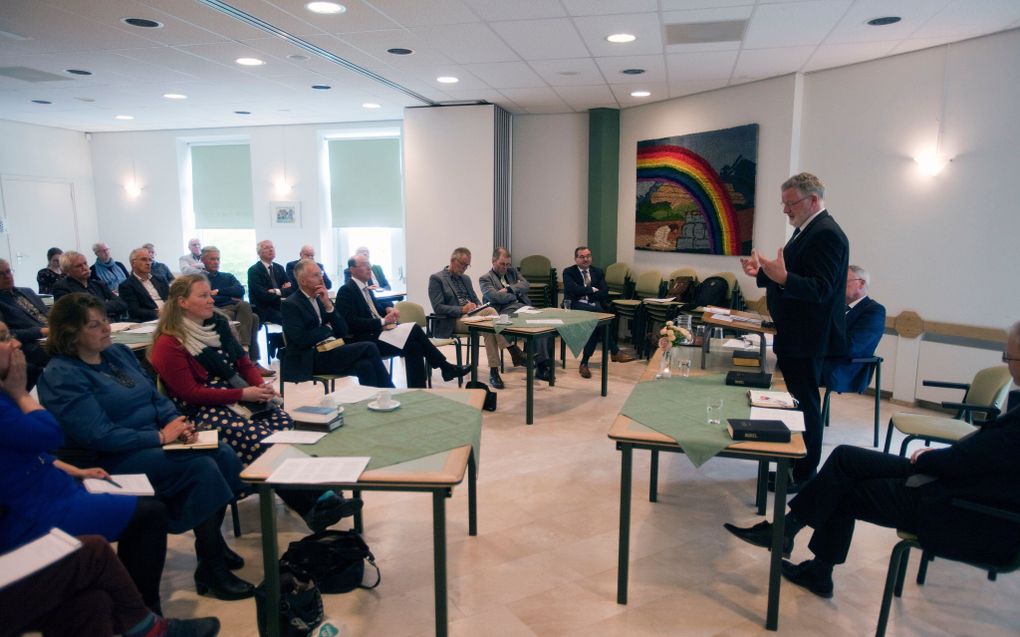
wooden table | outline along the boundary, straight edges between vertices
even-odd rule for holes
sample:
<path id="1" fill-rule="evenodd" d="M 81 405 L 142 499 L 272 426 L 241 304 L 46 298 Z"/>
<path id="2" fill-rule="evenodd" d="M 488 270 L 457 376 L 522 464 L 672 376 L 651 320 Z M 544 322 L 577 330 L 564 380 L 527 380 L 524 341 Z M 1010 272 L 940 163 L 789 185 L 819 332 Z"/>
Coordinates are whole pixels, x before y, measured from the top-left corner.
<path id="1" fill-rule="evenodd" d="M 437 636 L 446 637 L 448 621 L 446 558 L 446 526 L 445 499 L 451 497 L 453 488 L 462 482 L 466 472 L 468 479 L 468 496 L 469 536 L 477 536 L 476 476 L 477 472 L 470 444 L 447 451 L 391 466 L 364 471 L 356 483 L 342 484 L 286 485 L 287 488 L 321 489 L 326 488 L 348 488 L 357 496 L 363 491 L 390 491 L 427 492 L 432 494 L 435 601 L 435 631 Z M 260 513 L 269 636 L 279 637 L 279 611 L 280 587 L 278 563 L 279 556 L 273 493 L 275 485 L 264 481 L 286 458 L 308 457 L 300 445 L 276 444 L 240 473 L 242 479 L 257 486 L 260 499 Z M 463 402 L 480 410 L 486 396 L 482 390 L 434 389 L 425 391 Z M 360 512 L 355 518 L 355 529 L 361 532 L 363 525 Z"/>
<path id="2" fill-rule="evenodd" d="M 766 334 L 776 335 L 775 327 L 763 327 L 760 323 L 756 324 L 739 321 L 728 321 L 712 318 L 712 312 L 706 309 L 701 319 L 703 323 L 707 325 L 723 327 L 758 334 L 760 343 L 759 347 L 760 357 L 759 368 L 762 373 L 766 373 Z M 761 320 L 762 316 L 756 313 L 733 310 L 729 310 L 729 315 Z M 706 332 L 703 341 L 703 353 L 708 354 L 711 340 Z M 705 357 L 702 357 L 702 369 L 704 369 Z"/>
<path id="3" fill-rule="evenodd" d="M 773 531 L 770 561 L 767 613 L 765 625 L 768 630 L 777 630 L 783 535 L 785 516 L 788 471 L 791 461 L 806 456 L 806 448 L 801 434 L 795 432 L 790 443 L 741 442 L 730 444 L 717 457 L 736 458 L 757 461 L 759 466 L 756 494 L 756 504 L 760 515 L 765 513 L 767 476 L 769 462 L 777 463 L 773 519 Z M 660 451 L 682 453 L 683 449 L 676 441 L 621 414 L 613 421 L 608 437 L 615 442 L 621 456 L 620 516 L 618 559 L 618 586 L 617 603 L 627 604 L 629 567 L 630 519 L 633 450 L 637 449 L 650 450 L 651 460 L 649 500 L 653 502 L 657 501 L 658 455 Z M 658 368 L 659 350 L 652 358 L 641 380 L 652 380 Z"/>
<path id="4" fill-rule="evenodd" d="M 533 327 L 506 327 L 499 334 L 518 337 L 525 341 L 526 374 L 526 424 L 531 425 L 534 421 L 533 407 L 534 397 L 534 373 L 535 339 L 541 337 L 557 338 L 556 326 L 544 325 Z M 616 315 L 609 313 L 587 312 L 599 321 L 595 329 L 602 329 L 601 397 L 607 396 L 609 356 L 609 330 Z M 465 322 L 469 331 L 470 360 L 472 361 L 471 378 L 472 382 L 477 382 L 478 376 L 479 334 L 484 333 L 496 333 L 493 323 L 493 319 Z M 550 359 L 550 386 L 555 386 L 555 363 Z M 555 353 L 555 346 L 551 349 Z"/>

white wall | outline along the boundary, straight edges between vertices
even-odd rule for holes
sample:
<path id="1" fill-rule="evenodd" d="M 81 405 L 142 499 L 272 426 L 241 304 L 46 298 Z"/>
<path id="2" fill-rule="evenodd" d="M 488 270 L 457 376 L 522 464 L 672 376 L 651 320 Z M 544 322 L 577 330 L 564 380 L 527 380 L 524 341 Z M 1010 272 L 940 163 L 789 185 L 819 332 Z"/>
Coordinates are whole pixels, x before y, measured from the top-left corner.
<path id="1" fill-rule="evenodd" d="M 421 304 L 429 311 L 427 290 L 428 276 L 449 264 L 451 251 L 457 247 L 467 247 L 472 253 L 472 267 L 468 272 L 479 295 L 477 278 L 491 267 L 490 258 L 493 247 L 494 139 L 494 106 L 460 106 L 456 107 L 419 108 L 406 109 L 404 122 L 405 230 L 407 244 L 408 300 Z"/>
<path id="2" fill-rule="evenodd" d="M 512 250 L 515 264 L 528 255 L 538 254 L 548 256 L 558 271 L 573 263 L 572 256 L 574 247 L 587 243 L 588 114 L 514 116 L 513 124 Z"/>

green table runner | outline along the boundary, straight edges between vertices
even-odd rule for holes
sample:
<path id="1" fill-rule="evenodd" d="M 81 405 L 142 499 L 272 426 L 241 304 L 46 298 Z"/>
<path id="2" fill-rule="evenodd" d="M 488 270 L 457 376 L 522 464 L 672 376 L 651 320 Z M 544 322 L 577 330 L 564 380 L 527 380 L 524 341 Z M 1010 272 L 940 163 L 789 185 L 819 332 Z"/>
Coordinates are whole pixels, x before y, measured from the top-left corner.
<path id="1" fill-rule="evenodd" d="M 310 455 L 323 457 L 334 456 L 370 456 L 368 470 L 389 466 L 471 444 L 476 468 L 479 467 L 481 416 L 480 410 L 465 404 L 422 391 L 413 391 L 394 395 L 402 406 L 393 412 L 373 412 L 367 408 L 368 400 L 344 406 L 344 426 L 330 433 L 314 445 L 303 447 Z"/>
<path id="2" fill-rule="evenodd" d="M 560 336 L 576 357 L 580 357 L 584 347 L 599 321 L 592 313 L 584 311 L 548 308 L 543 310 L 538 314 L 512 314 L 512 324 L 498 324 L 494 322 L 494 328 L 497 334 L 510 327 L 554 327 Z M 564 323 L 556 325 L 529 325 L 527 321 L 537 319 L 560 319 Z"/>
<path id="3" fill-rule="evenodd" d="M 727 418 L 747 418 L 750 410 L 747 395 L 747 388 L 725 385 L 722 373 L 704 376 L 653 380 L 637 384 L 621 410 L 622 414 L 677 441 L 696 468 L 734 442 L 727 432 Z M 707 425 L 707 401 L 709 397 L 723 399 L 721 423 L 717 425 Z"/>

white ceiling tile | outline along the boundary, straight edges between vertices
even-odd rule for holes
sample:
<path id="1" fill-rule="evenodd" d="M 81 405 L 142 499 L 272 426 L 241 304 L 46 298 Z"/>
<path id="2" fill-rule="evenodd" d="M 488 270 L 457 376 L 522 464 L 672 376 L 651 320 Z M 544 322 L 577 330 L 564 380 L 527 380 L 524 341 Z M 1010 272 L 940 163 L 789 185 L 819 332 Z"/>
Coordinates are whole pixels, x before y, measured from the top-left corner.
<path id="1" fill-rule="evenodd" d="M 755 0 L 661 0 L 661 8 L 662 12 L 679 11 L 698 9 L 711 9 L 720 7 L 720 5 L 727 7 L 736 6 L 749 6 L 755 4 Z"/>
<path id="2" fill-rule="evenodd" d="M 675 98 L 704 92 L 724 87 L 728 85 L 728 80 L 715 79 L 717 80 L 706 80 L 690 81 L 670 82 L 670 97 Z"/>
<path id="3" fill-rule="evenodd" d="M 1020 18 L 1020 3 L 1015 0 L 954 0 L 911 35 L 916 38 L 950 37 L 954 40 L 991 32 L 1002 28 L 1003 23 L 1012 23 Z"/>
<path id="4" fill-rule="evenodd" d="M 723 7 L 682 11 L 663 11 L 662 20 L 664 24 L 685 24 L 707 22 L 722 21 L 745 20 L 750 19 L 754 6 L 739 6 L 735 7 Z"/>
<path id="5" fill-rule="evenodd" d="M 799 71 L 809 59 L 817 47 L 810 46 L 776 49 L 745 49 L 740 52 L 733 74 L 733 80 L 744 81 L 776 76 Z"/>
<path id="6" fill-rule="evenodd" d="M 948 38 L 912 38 L 901 42 L 890 51 L 890 55 L 894 55 L 943 45 L 950 41 Z"/>
<path id="7" fill-rule="evenodd" d="M 670 54 L 666 55 L 668 75 L 670 83 L 706 80 L 729 79 L 737 58 L 737 51 L 728 52 L 710 52 L 686 54 Z"/>
<path id="8" fill-rule="evenodd" d="M 543 88 L 510 88 L 499 91 L 518 105 L 525 108 L 530 108 L 536 106 L 554 106 L 564 108 L 568 108 L 562 100 L 553 89 L 547 87 Z"/>
<path id="9" fill-rule="evenodd" d="M 401 26 L 372 7 L 357 0 L 342 2 L 346 10 L 342 13 L 330 15 L 315 14 L 304 8 L 309 0 L 244 0 L 253 4 L 252 14 L 267 20 L 259 9 L 255 8 L 258 4 L 272 4 L 300 20 L 310 24 L 324 32 L 333 33 L 342 33 L 391 29 Z"/>
<path id="10" fill-rule="evenodd" d="M 546 82 L 538 75 L 524 62 L 501 62 L 493 63 L 464 65 L 471 73 L 482 80 L 491 87 L 501 90 L 505 88 L 519 88 L 542 87 L 546 86 Z"/>
<path id="11" fill-rule="evenodd" d="M 828 44 L 877 41 L 896 41 L 909 37 L 945 6 L 949 0 L 857 0 L 824 42 Z M 885 16 L 897 16 L 902 18 L 900 22 L 883 26 L 872 26 L 867 24 L 868 20 Z"/>
<path id="12" fill-rule="evenodd" d="M 748 48 L 761 49 L 820 44 L 839 21 L 850 5 L 851 0 L 815 0 L 786 4 L 767 4 L 757 7 L 745 34 L 744 46 Z"/>
<path id="13" fill-rule="evenodd" d="M 898 42 L 868 42 L 864 43 L 842 44 L 826 44 L 819 46 L 802 71 L 809 72 L 871 60 L 886 56 L 896 46 Z"/>
<path id="14" fill-rule="evenodd" d="M 665 57 L 661 55 L 651 55 L 647 56 L 632 56 L 597 58 L 596 62 L 609 84 L 624 84 L 658 82 L 665 82 L 667 78 Z M 625 69 L 645 69 L 645 73 L 638 75 L 629 75 L 621 73 Z"/>
<path id="15" fill-rule="evenodd" d="M 657 11 L 659 7 L 657 0 L 560 0 L 571 16 L 584 16 L 618 14 Z"/>
<path id="16" fill-rule="evenodd" d="M 481 19 L 487 21 L 516 20 L 559 17 L 567 15 L 559 3 L 551 0 L 463 0 Z"/>
<path id="17" fill-rule="evenodd" d="M 457 24 L 478 21 L 478 17 L 460 0 L 431 0 L 427 1 L 417 0 L 362 0 L 368 5 L 373 7 L 386 16 L 405 27 L 414 27 L 434 25 Z"/>
<path id="18" fill-rule="evenodd" d="M 618 103 L 611 89 L 605 84 L 587 86 L 568 86 L 554 87 L 555 91 L 565 103 L 573 108 L 585 109 L 595 107 L 617 107 Z"/>
<path id="19" fill-rule="evenodd" d="M 232 81 L 244 78 L 236 64 L 228 63 L 211 62 L 208 58 L 188 51 L 187 47 L 180 49 L 168 47 L 153 49 L 136 49 L 120 51 L 113 54 L 133 61 L 127 63 L 129 68 L 149 68 L 149 77 L 165 77 L 170 80 L 183 77 L 190 79 L 201 79 L 217 81 Z M 139 67 L 138 62 L 144 63 L 145 66 Z"/>
<path id="20" fill-rule="evenodd" d="M 525 110 L 527 114 L 535 115 L 552 114 L 562 114 L 575 112 L 575 110 L 567 105 L 560 106 L 550 105 L 549 106 L 541 105 L 527 107 Z"/>
<path id="21" fill-rule="evenodd" d="M 573 59 L 532 61 L 528 64 L 551 86 L 590 86 L 598 84 L 604 85 L 605 81 L 600 69 L 591 58 L 577 58 Z"/>
<path id="22" fill-rule="evenodd" d="M 519 56 L 511 49 L 487 26 L 481 23 L 442 25 L 415 28 L 411 30 L 417 36 L 458 63 L 476 63 L 510 61 L 520 60 Z"/>
<path id="23" fill-rule="evenodd" d="M 589 51 L 571 21 L 564 19 L 529 20 L 496 22 L 491 25 L 495 32 L 524 59 L 529 60 L 589 57 Z"/>
<path id="24" fill-rule="evenodd" d="M 641 55 L 661 53 L 663 49 L 661 24 L 656 13 L 579 17 L 573 20 L 588 48 L 595 57 L 625 55 Z M 607 41 L 606 36 L 617 33 L 631 33 L 638 39 L 630 43 L 616 44 Z"/>
<path id="25" fill-rule="evenodd" d="M 340 40 L 394 68 L 405 69 L 414 69 L 454 63 L 451 59 L 405 29 L 374 32 L 349 33 L 336 36 Z M 387 52 L 388 48 L 408 48 L 415 52 L 409 55 L 394 55 Z"/>

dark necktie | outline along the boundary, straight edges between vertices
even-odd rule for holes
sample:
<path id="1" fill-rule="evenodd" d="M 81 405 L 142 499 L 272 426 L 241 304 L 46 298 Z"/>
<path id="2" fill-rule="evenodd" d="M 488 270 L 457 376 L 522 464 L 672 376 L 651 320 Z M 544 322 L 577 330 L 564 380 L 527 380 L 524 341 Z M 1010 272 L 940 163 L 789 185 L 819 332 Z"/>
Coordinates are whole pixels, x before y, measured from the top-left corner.
<path id="1" fill-rule="evenodd" d="M 795 229 L 789 240 L 786 245 L 788 246 L 791 245 L 801 232 L 801 228 L 795 228 Z"/>
<path id="2" fill-rule="evenodd" d="M 589 272 L 586 268 L 582 273 L 583 283 L 584 287 L 590 287 L 591 283 Z"/>
<path id="3" fill-rule="evenodd" d="M 374 318 L 378 319 L 382 318 L 375 307 L 373 299 L 371 293 L 367 287 L 363 287 L 362 290 L 365 300 L 371 313 Z"/>
<path id="4" fill-rule="evenodd" d="M 279 287 L 276 279 L 274 274 L 272 264 L 267 267 L 272 289 L 275 289 Z"/>

